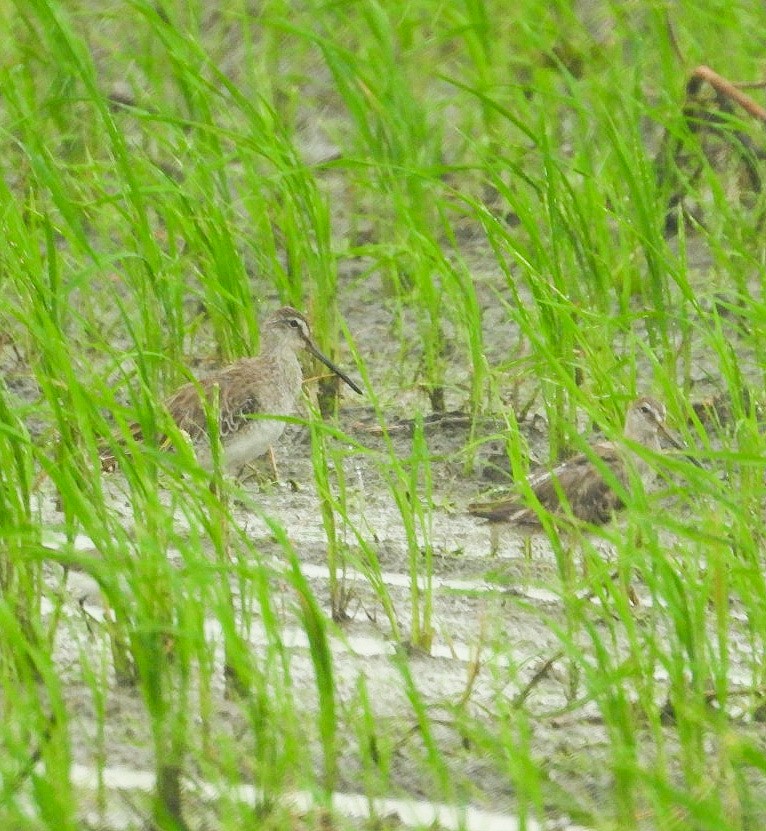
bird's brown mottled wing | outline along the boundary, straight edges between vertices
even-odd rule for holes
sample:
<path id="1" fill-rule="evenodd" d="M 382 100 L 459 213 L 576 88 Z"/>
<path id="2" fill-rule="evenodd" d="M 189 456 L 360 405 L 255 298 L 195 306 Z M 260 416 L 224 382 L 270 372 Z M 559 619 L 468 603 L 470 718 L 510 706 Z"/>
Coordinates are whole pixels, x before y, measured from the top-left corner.
<path id="1" fill-rule="evenodd" d="M 180 429 L 186 432 L 193 441 L 200 441 L 207 432 L 207 421 L 200 394 L 209 400 L 211 399 L 214 386 L 214 382 L 209 384 L 204 380 L 198 385 L 194 383 L 188 383 L 180 387 L 166 402 L 166 407 L 169 413 Z M 212 378 L 207 380 L 212 382 Z"/>
<path id="2" fill-rule="evenodd" d="M 250 364 L 240 363 L 234 365 L 226 371 L 226 378 L 220 387 L 220 412 L 219 431 L 222 438 L 238 431 L 247 420 L 252 416 L 265 411 L 264 405 L 260 398 L 253 389 L 252 379 L 254 375 L 251 360 Z"/>
<path id="3" fill-rule="evenodd" d="M 246 370 L 239 363 L 209 376 L 197 384 L 190 383 L 181 387 L 167 402 L 167 408 L 179 428 L 187 432 L 193 441 L 201 441 L 207 433 L 207 420 L 202 400 L 212 403 L 216 387 L 218 387 L 219 403 L 219 433 L 221 439 L 238 430 L 248 417 L 262 411 L 261 403 L 241 376 Z"/>
<path id="4" fill-rule="evenodd" d="M 560 497 L 561 492 L 571 494 L 573 487 L 579 487 L 579 480 L 590 471 L 596 472 L 586 454 L 578 454 L 552 470 L 539 473 L 530 477 L 528 484 L 543 507 L 548 511 L 554 513 L 562 509 Z M 511 496 L 481 505 L 469 505 L 469 510 L 472 514 L 486 518 L 492 521 L 507 521 L 522 524 L 531 524 L 540 525 L 536 511 L 527 505 L 519 494 Z"/>
<path id="5" fill-rule="evenodd" d="M 219 430 L 222 438 L 237 430 L 249 416 L 262 411 L 261 403 L 249 388 L 246 379 L 240 376 L 249 371 L 243 362 L 239 362 L 223 370 L 214 373 L 197 383 L 188 383 L 180 387 L 165 403 L 167 410 L 180 429 L 186 432 L 192 441 L 201 442 L 207 434 L 207 420 L 202 400 L 212 403 L 215 387 L 219 387 L 219 409 L 220 413 Z M 102 470 L 112 472 L 117 468 L 117 460 L 110 449 L 105 446 L 100 454 Z M 133 438 L 139 441 L 144 438 L 139 424 L 134 424 L 131 428 Z M 160 446 L 167 441 L 167 436 L 158 436 Z"/>
<path id="6" fill-rule="evenodd" d="M 487 502 L 477 503 L 469 503 L 468 510 L 472 515 L 487 519 L 494 522 L 505 521 L 509 521 L 517 514 L 528 510 L 518 496 L 514 495 Z"/>
<path id="7" fill-rule="evenodd" d="M 565 495 L 572 514 L 578 519 L 591 524 L 604 524 L 610 520 L 614 511 L 622 506 L 622 501 L 602 474 L 602 470 L 586 454 L 581 454 L 576 457 L 578 462 L 578 470 L 565 473 L 559 477 L 559 486 Z M 607 468 L 611 468 L 618 480 L 624 481 L 624 470 L 622 460 L 615 445 L 608 443 L 594 445 L 593 450 L 602 460 Z M 562 505 L 558 504 L 558 509 L 563 510 Z"/>
<path id="8" fill-rule="evenodd" d="M 601 524 L 609 520 L 613 511 L 621 506 L 620 499 L 607 483 L 588 455 L 578 454 L 552 470 L 531 478 L 529 484 L 542 506 L 551 513 L 561 513 L 563 509 L 561 494 L 565 495 L 569 508 L 574 516 L 586 522 Z M 469 505 L 469 511 L 473 514 L 496 522 L 501 521 L 539 525 L 537 513 L 525 504 L 519 496 L 515 496 L 487 503 Z M 609 467 L 615 469 L 616 475 L 622 477 L 622 465 L 615 446 L 610 443 L 596 444 L 593 449 Z"/>

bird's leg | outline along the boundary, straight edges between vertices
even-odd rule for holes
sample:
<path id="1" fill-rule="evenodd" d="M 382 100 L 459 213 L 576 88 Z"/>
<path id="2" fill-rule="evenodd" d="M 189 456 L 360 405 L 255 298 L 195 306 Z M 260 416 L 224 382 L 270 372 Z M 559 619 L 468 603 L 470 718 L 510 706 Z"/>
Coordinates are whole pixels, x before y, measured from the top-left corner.
<path id="1" fill-rule="evenodd" d="M 274 482 L 279 482 L 279 477 L 273 445 L 270 445 L 268 451 L 268 455 L 273 475 Z"/>
<path id="2" fill-rule="evenodd" d="M 581 573 L 583 582 L 586 586 L 589 581 L 589 575 L 590 577 L 588 562 L 588 558 L 585 549 L 581 547 Z"/>
<path id="3" fill-rule="evenodd" d="M 636 592 L 632 581 L 631 572 L 625 573 L 620 569 L 619 574 L 620 585 L 624 591 L 631 605 L 636 608 L 640 606 L 640 600 Z"/>
<path id="4" fill-rule="evenodd" d="M 279 482 L 279 473 L 273 446 L 270 446 L 267 452 L 269 472 L 263 470 L 263 466 L 259 459 L 254 460 L 245 464 L 236 478 L 241 482 L 245 482 L 251 479 L 255 479 L 258 485 L 274 484 Z"/>
<path id="5" fill-rule="evenodd" d="M 619 569 L 620 583 L 628 599 L 632 606 L 636 607 L 640 606 L 640 600 L 634 588 L 632 579 L 633 571 L 632 567 L 627 570 Z M 635 532 L 634 543 L 635 548 L 642 546 L 642 536 L 640 528 Z"/>
<path id="6" fill-rule="evenodd" d="M 525 561 L 527 567 L 531 566 L 532 560 L 532 540 L 531 535 L 525 533 L 523 541 L 523 553 Z"/>
<path id="7" fill-rule="evenodd" d="M 499 549 L 500 527 L 499 523 L 490 523 L 490 556 L 497 556 Z"/>

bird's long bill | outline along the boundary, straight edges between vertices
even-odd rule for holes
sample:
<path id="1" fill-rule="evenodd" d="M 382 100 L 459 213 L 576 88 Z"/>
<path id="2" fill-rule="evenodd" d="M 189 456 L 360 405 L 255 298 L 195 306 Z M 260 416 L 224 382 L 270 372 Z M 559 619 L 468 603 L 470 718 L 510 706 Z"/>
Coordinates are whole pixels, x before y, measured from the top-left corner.
<path id="1" fill-rule="evenodd" d="M 319 350 L 311 341 L 307 341 L 306 344 L 309 351 L 329 369 L 339 377 L 352 389 L 359 394 L 363 394 L 362 389 L 347 375 Z"/>
<path id="2" fill-rule="evenodd" d="M 688 449 L 682 441 L 664 425 L 659 425 L 659 431 L 665 440 L 676 449 L 684 451 Z"/>
<path id="3" fill-rule="evenodd" d="M 685 444 L 672 432 L 664 425 L 660 425 L 659 431 L 665 440 L 676 449 L 681 451 L 686 459 L 690 461 L 696 466 L 701 468 L 703 465 L 691 455 L 689 447 Z"/>

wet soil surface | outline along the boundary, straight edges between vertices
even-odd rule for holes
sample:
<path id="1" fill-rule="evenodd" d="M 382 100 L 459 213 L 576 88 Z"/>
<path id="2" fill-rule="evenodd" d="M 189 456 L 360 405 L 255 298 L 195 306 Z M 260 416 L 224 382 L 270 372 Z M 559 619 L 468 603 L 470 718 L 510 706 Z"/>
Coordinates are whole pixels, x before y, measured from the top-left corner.
<path id="1" fill-rule="evenodd" d="M 609 736 L 596 702 L 583 699 L 582 666 L 577 671 L 565 657 L 566 603 L 578 602 L 596 635 L 618 652 L 625 649 L 625 632 L 612 624 L 615 602 L 627 602 L 608 538 L 621 533 L 623 518 L 612 523 L 602 540 L 590 540 L 601 554 L 603 593 L 596 599 L 576 584 L 563 591 L 560 564 L 544 536 L 525 537 L 509 528 L 493 547 L 487 523 L 466 513 L 467 503 L 509 476 L 504 450 L 505 419 L 500 411 L 479 421 L 472 435 L 470 419 L 463 413 L 465 367 L 455 366 L 448 390 L 449 414 L 427 417 L 423 428 L 431 457 L 433 510 L 414 562 L 400 514 L 386 478 L 386 467 L 372 454 L 338 451 L 335 464 L 343 464 L 349 522 L 338 521 L 342 548 L 342 620 L 330 626 L 341 737 L 338 791 L 361 792 L 370 775 L 361 764 L 353 721 L 359 716 L 359 683 L 363 678 L 370 693 L 395 795 L 428 798 L 434 794 L 433 769 L 424 763 L 427 751 L 400 667 L 403 649 L 412 679 L 431 716 L 433 734 L 458 801 L 508 815 L 510 823 L 517 810 L 512 772 L 486 751 L 481 735 L 530 734 L 531 755 L 542 763 L 546 779 L 542 786 L 550 827 L 569 827 L 573 819 L 607 815 L 613 798 Z M 318 706 L 314 669 L 286 571 L 289 565 L 265 518 L 270 516 L 285 528 L 313 592 L 329 618 L 332 609 L 326 542 L 312 471 L 308 430 L 291 425 L 276 453 L 280 482 L 261 486 L 252 480 L 241 485 L 258 510 L 235 505 L 234 517 L 247 540 L 247 553 L 271 571 L 273 603 L 282 619 L 294 698 L 310 724 Z M 71 573 L 57 650 L 69 710 L 75 763 L 95 767 L 97 746 L 109 765 L 142 772 L 154 770 L 154 755 L 143 701 L 137 692 L 114 684 L 107 640 L 98 622 L 104 612 L 98 588 L 84 574 Z M 384 305 L 359 303 L 343 310 L 359 348 L 380 391 L 383 418 L 349 393 L 340 409 L 340 427 L 349 437 L 373 450 L 386 451 L 380 423 L 385 423 L 400 459 L 407 459 L 412 449 L 412 414 L 428 408 L 424 391 L 401 381 L 417 360 L 419 345 L 412 321 L 412 353 L 395 389 L 391 389 L 391 369 L 401 358 L 392 314 Z M 226 735 L 241 748 L 243 761 L 254 748 L 245 708 L 226 692 L 220 648 L 208 710 L 213 735 Z M 426 573 L 425 544 L 432 548 L 433 641 L 429 652 L 406 649 L 412 608 L 411 569 Z M 754 660 L 745 611 L 731 599 L 731 682 L 751 685 Z M 670 624 L 639 580 L 633 580 L 635 627 L 649 627 L 657 638 Z M 498 360 L 518 335 L 493 305 L 486 313 L 489 357 Z M 533 406 L 519 424 L 534 459 L 547 457 L 544 414 Z M 91 686 L 83 680 L 83 664 L 109 677 L 102 718 L 97 713 Z M 255 655 L 267 640 L 257 604 L 246 603 Z M 764 741 L 766 729 L 743 712 L 734 714 L 740 731 Z M 130 513 L 118 472 L 110 483 L 114 509 L 129 519 Z M 656 725 L 648 726 L 638 756 L 649 763 L 657 749 Z M 61 526 L 51 493 L 42 491 L 41 512 L 49 527 Z M 395 619 L 389 618 L 367 575 L 379 572 Z M 666 754 L 679 752 L 671 715 L 662 731 Z M 652 690 L 659 701 L 668 695 L 668 679 L 660 667 Z M 700 399 L 716 393 L 700 358 Z M 60 589 L 60 572 L 53 565 L 45 569 L 52 593 Z M 583 627 L 574 640 L 587 656 L 594 647 Z M 312 741 L 312 763 L 321 770 L 321 747 Z M 369 550 L 360 550 L 353 528 L 363 534 Z M 221 635 L 212 620 L 206 630 L 213 641 Z M 473 460 L 465 452 L 472 441 L 478 449 Z M 577 561 L 578 544 L 565 541 Z M 205 769 L 189 772 L 205 780 Z M 200 760 L 212 751 L 198 747 Z"/>

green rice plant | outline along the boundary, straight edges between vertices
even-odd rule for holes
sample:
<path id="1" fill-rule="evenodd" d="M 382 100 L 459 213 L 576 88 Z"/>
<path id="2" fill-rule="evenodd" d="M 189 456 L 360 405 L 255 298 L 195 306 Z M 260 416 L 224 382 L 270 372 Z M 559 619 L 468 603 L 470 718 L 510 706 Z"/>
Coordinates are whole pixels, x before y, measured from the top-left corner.
<path id="1" fill-rule="evenodd" d="M 370 450 L 327 424 L 313 419 L 310 425 L 312 433 L 312 461 L 327 543 L 327 558 L 329 575 L 332 619 L 338 621 L 344 620 L 346 604 L 350 598 L 344 584 L 346 567 L 352 565 L 358 568 L 367 579 L 386 616 L 395 642 L 401 642 L 400 629 L 395 607 L 382 573 L 381 566 L 374 547 L 365 533 L 367 529 L 351 514 L 356 503 L 364 498 L 350 500 L 343 466 L 349 452 L 336 446 L 344 442 L 357 454 L 375 456 Z M 344 530 L 351 533 L 358 548 L 358 552 L 344 539 L 340 538 L 337 519 L 341 521 Z M 327 456 L 332 459 L 332 477 Z"/>
<path id="2" fill-rule="evenodd" d="M 395 642 L 401 641 L 399 623 L 389 590 L 385 582 L 375 548 L 368 537 L 363 523 L 351 516 L 355 507 L 363 517 L 364 509 L 363 494 L 351 500 L 344 467 L 349 453 L 375 460 L 379 455 L 326 421 L 321 423 L 312 410 L 310 424 L 312 439 L 312 464 L 326 536 L 332 612 L 333 619 L 342 618 L 347 597 L 341 581 L 347 564 L 356 566 L 364 574 L 383 609 Z M 342 326 L 343 333 L 362 376 L 363 383 L 374 409 L 379 410 L 379 404 L 367 372 L 366 364 L 362 361 L 348 327 Z M 358 548 L 358 553 L 344 540 L 339 538 L 337 518 L 341 520 L 344 530 L 351 533 Z M 387 454 L 379 462 L 386 465 Z M 332 459 L 332 476 L 329 464 Z"/>
<path id="3" fill-rule="evenodd" d="M 242 769 L 243 755 L 241 741 L 227 742 L 217 747 L 210 758 L 212 775 L 234 782 L 244 775 L 261 793 L 258 804 L 264 811 L 277 801 L 283 789 L 301 775 L 311 775 L 306 769 L 308 760 L 301 753 L 306 737 L 297 716 L 297 704 L 290 667 L 290 654 L 283 641 L 283 624 L 276 607 L 279 600 L 274 591 L 274 574 L 242 530 L 232 524 L 226 564 L 217 565 L 213 574 L 203 571 L 200 575 L 207 587 L 208 601 L 206 607 L 220 626 L 224 656 L 224 670 L 235 683 L 231 685 L 247 727 L 247 766 Z M 251 641 L 260 621 L 267 641 L 263 647 L 255 650 Z M 266 518 L 282 545 L 284 531 L 274 521 Z M 218 732 L 212 738 L 217 741 L 223 739 Z"/>
<path id="4" fill-rule="evenodd" d="M 320 501 L 320 509 L 327 542 L 327 557 L 331 611 L 332 620 L 339 621 L 345 617 L 345 590 L 342 582 L 345 566 L 342 541 L 338 537 L 329 477 L 327 440 L 321 427 L 313 417 L 310 425 L 312 446 L 312 462 L 315 480 Z M 342 466 L 337 466 L 339 460 L 336 455 L 336 475 L 342 480 Z"/>
<path id="5" fill-rule="evenodd" d="M 606 722 L 614 725 L 614 747 L 620 754 L 615 760 L 616 785 L 623 800 L 618 803 L 622 824 L 635 825 L 639 803 L 655 789 L 662 777 L 672 777 L 675 752 L 679 752 L 689 789 L 696 791 L 711 774 L 704 763 L 703 743 L 719 735 L 719 726 L 709 707 L 712 679 L 716 679 L 716 691 L 726 700 L 727 677 L 726 658 L 730 636 L 728 614 L 720 604 L 729 593 L 724 589 L 729 569 L 721 555 L 730 548 L 720 530 L 720 520 L 706 529 L 691 526 L 684 528 L 663 513 L 659 515 L 639 499 L 630 498 L 627 529 L 609 537 L 617 549 L 618 568 L 638 568 L 653 597 L 650 616 L 637 625 L 635 613 L 616 584 L 590 582 L 599 597 L 613 610 L 599 622 L 608 626 L 609 639 L 590 623 L 587 631 L 599 660 L 595 670 L 600 680 L 596 689 L 590 663 L 584 664 L 586 689 L 597 690 Z M 655 777 L 649 781 L 637 756 L 624 756 L 625 751 L 641 743 L 636 707 L 651 727 L 656 746 Z M 716 492 L 717 474 L 684 464 L 678 466 L 695 486 L 705 480 L 712 495 Z M 663 727 L 671 711 L 678 733 L 678 748 L 663 735 Z M 674 529 L 678 543 L 671 548 L 657 536 L 658 528 Z M 615 684 L 602 681 L 618 671 L 627 697 L 615 697 Z M 659 669 L 669 674 L 668 702 L 663 706 L 662 683 L 656 678 Z M 654 793 L 660 813 L 673 810 L 661 788 Z M 714 613 L 717 648 L 709 642 L 710 608 Z M 619 645 L 627 637 L 628 657 Z M 600 563 L 600 555 L 595 553 L 588 563 Z M 636 699 L 636 703 L 626 710 L 626 701 Z M 627 732 L 632 723 L 635 732 Z"/>
<path id="6" fill-rule="evenodd" d="M 392 493 L 401 517 L 406 538 L 410 581 L 410 632 L 409 641 L 412 647 L 426 651 L 430 650 L 434 634 L 432 619 L 433 587 L 431 582 L 433 574 L 433 551 L 431 539 L 431 515 L 432 511 L 430 453 L 425 439 L 422 417 L 416 418 L 413 435 L 411 456 L 406 460 L 399 459 L 388 435 L 384 434 L 388 445 L 389 463 L 383 475 Z"/>
<path id="7" fill-rule="evenodd" d="M 145 253 L 151 262 L 157 249 L 148 223 L 148 216 L 143 193 L 133 173 L 127 146 L 123 136 L 117 128 L 109 112 L 106 99 L 99 89 L 93 64 L 82 43 L 72 28 L 66 15 L 59 6 L 41 0 L 33 5 L 43 35 L 50 47 L 50 53 L 56 57 L 56 69 L 71 82 L 81 85 L 105 132 L 118 170 L 126 185 L 124 193 L 137 236 L 141 241 Z M 58 209 L 72 211 L 64 190 L 53 190 L 54 195 L 60 196 L 56 201 Z M 35 23 L 31 17 L 23 14 L 23 19 L 30 29 L 34 28 Z M 43 181 L 52 177 L 42 176 Z"/>
<path id="8" fill-rule="evenodd" d="M 334 330 L 335 276 L 330 247 L 329 219 L 325 199 L 318 191 L 312 171 L 303 163 L 288 131 L 279 121 L 279 114 L 260 96 L 249 97 L 217 67 L 209 64 L 208 58 L 198 44 L 182 37 L 148 5 L 139 3 L 179 62 L 179 76 L 196 85 L 200 82 L 194 67 L 205 63 L 210 77 L 197 92 L 206 109 L 204 123 L 194 125 L 212 144 L 212 157 L 221 160 L 212 181 L 205 183 L 205 159 L 201 158 L 198 170 L 208 198 L 220 189 L 227 203 L 234 201 L 231 187 L 226 180 L 228 159 L 234 142 L 243 172 L 243 186 L 251 188 L 251 196 L 242 198 L 242 206 L 275 243 L 273 232 L 269 232 L 267 216 L 274 215 L 273 204 L 281 208 L 274 223 L 285 251 L 286 265 L 280 263 L 275 250 L 267 262 L 280 295 L 298 307 L 308 291 L 303 287 L 309 274 L 318 300 L 317 329 L 321 340 Z M 209 248 L 219 238 L 223 246 L 220 255 L 213 249 L 219 280 L 211 282 L 208 287 L 208 301 L 219 306 L 221 297 L 233 299 L 234 324 L 240 316 L 249 317 L 251 331 L 250 291 L 243 268 L 237 266 L 239 251 L 232 238 L 221 235 L 239 217 L 234 213 L 228 222 L 214 221 L 203 237 Z M 214 119 L 205 98 L 210 92 L 226 101 L 226 118 Z M 248 320 L 243 320 L 241 326 L 232 326 L 233 331 L 248 329 Z M 229 124 L 232 119 L 238 124 L 236 130 Z M 202 273 L 203 286 L 208 278 Z"/>
<path id="9" fill-rule="evenodd" d="M 422 549 L 415 553 L 415 547 L 410 544 L 411 614 L 411 645 L 430 651 L 434 634 L 432 618 L 433 614 L 433 546 L 432 541 L 431 510 L 433 503 L 433 484 L 430 463 L 430 454 L 424 433 L 422 417 L 418 417 L 415 422 L 413 435 L 409 491 L 413 512 L 423 540 Z M 404 505 L 400 502 L 399 507 L 404 519 Z"/>
<path id="10" fill-rule="evenodd" d="M 395 665 L 401 675 L 403 686 L 414 715 L 418 729 L 417 735 L 422 743 L 422 752 L 425 764 L 433 780 L 433 787 L 440 798 L 454 802 L 456 798 L 456 787 L 442 754 L 435 736 L 434 726 L 430 717 L 425 699 L 419 690 L 414 678 L 406 653 L 402 650 L 397 650 L 394 656 Z"/>
<path id="11" fill-rule="evenodd" d="M 283 529 L 275 523 L 271 523 L 272 529 L 290 560 L 289 578 L 297 596 L 299 618 L 309 640 L 309 650 L 314 667 L 319 709 L 317 716 L 317 723 L 324 761 L 324 771 L 323 784 L 329 795 L 333 788 L 337 775 L 337 730 L 336 693 L 333 678 L 332 656 L 328 641 L 326 622 L 313 594 L 301 571 L 298 558 Z"/>
<path id="12" fill-rule="evenodd" d="M 29 550 L 40 547 L 40 530 L 33 518 L 31 500 L 33 461 L 28 434 L 21 420 L 9 403 L 7 390 L 0 386 L 0 498 L 0 539 L 0 584 L 4 601 L 28 644 L 27 649 L 15 650 L 7 641 L 2 651 L 2 664 L 11 675 L 18 673 L 26 674 L 23 666 L 18 666 L 18 662 L 24 663 L 31 658 L 29 650 L 43 648 L 49 642 L 43 635 L 40 618 L 41 576 L 39 564 L 27 556 Z M 33 666 L 26 669 L 35 671 Z"/>
<path id="13" fill-rule="evenodd" d="M 102 815 L 106 812 L 108 797 L 103 772 L 108 763 L 108 753 L 106 739 L 108 709 L 107 705 L 108 673 L 109 665 L 104 650 L 99 650 L 95 656 L 89 655 L 84 649 L 80 656 L 80 665 L 82 669 L 83 679 L 91 693 L 95 716 L 96 728 L 94 740 L 96 763 L 96 801 L 97 809 Z"/>
<path id="14" fill-rule="evenodd" d="M 417 235 L 417 247 L 411 245 L 410 252 L 413 262 L 411 273 L 414 285 L 413 300 L 416 305 L 422 351 L 422 382 L 434 412 L 444 412 L 447 408 L 445 401 L 447 389 L 447 354 L 450 341 L 445 330 L 450 323 L 454 324 L 458 336 L 463 342 L 471 365 L 470 386 L 468 393 L 468 408 L 472 416 L 477 416 L 481 409 L 485 374 L 481 320 L 475 289 L 467 266 L 459 261 L 459 248 L 453 239 L 455 253 L 451 255 L 444 252 L 444 243 L 433 236 Z M 444 217 L 444 228 L 447 236 L 453 233 Z"/>
<path id="15" fill-rule="evenodd" d="M 503 251 L 501 263 L 515 303 L 509 310 L 514 319 L 530 342 L 548 413 L 551 432 L 550 451 L 552 459 L 557 458 L 561 447 L 570 441 L 566 431 L 571 429 L 571 404 L 565 391 L 576 385 L 575 373 L 574 348 L 579 338 L 578 311 L 569 300 L 566 292 L 549 279 L 549 270 L 544 267 L 539 270 L 533 263 L 533 257 L 545 257 L 553 272 L 563 273 L 551 261 L 543 241 L 538 234 L 534 249 L 527 252 L 518 251 L 518 243 L 511 239 L 507 229 L 490 214 L 483 212 L 480 216 L 490 243 L 497 252 Z M 531 308 L 524 300 L 517 284 L 517 278 L 506 259 L 505 252 L 518 260 L 528 276 L 528 284 L 534 298 L 534 304 Z M 528 218 L 527 229 L 537 229 L 537 222 L 529 203 L 524 203 L 524 211 L 520 210 L 522 202 L 516 201 L 517 213 Z"/>
<path id="16" fill-rule="evenodd" d="M 340 329 L 339 325 L 337 269 L 332 250 L 332 235 L 329 209 L 315 182 L 311 180 L 306 183 L 304 203 L 310 212 L 315 250 L 309 271 L 313 286 L 311 301 L 313 330 L 321 350 L 333 360 L 335 355 L 337 335 Z M 318 397 L 318 404 L 321 413 L 325 416 L 337 408 L 339 380 L 330 373 L 326 379 L 320 379 Z"/>
<path id="17" fill-rule="evenodd" d="M 407 37 L 403 38 L 404 28 L 398 26 L 390 10 L 375 1 L 360 6 L 357 13 L 340 21 L 347 37 L 345 42 L 338 40 L 329 17 L 319 36 L 315 31 L 301 30 L 300 34 L 316 44 L 332 75 L 335 86 L 356 128 L 361 156 L 370 158 L 374 164 L 368 171 L 375 174 L 379 187 L 390 188 L 394 205 L 401 199 L 400 206 L 405 208 L 404 214 L 396 210 L 391 217 L 395 223 L 397 216 L 416 216 L 415 227 L 422 228 L 424 219 L 428 216 L 427 180 L 420 172 L 423 166 L 435 162 L 438 154 L 439 135 L 428 123 L 423 109 L 414 95 L 398 54 Z M 348 46 L 354 39 L 364 44 L 362 52 L 355 54 Z"/>
<path id="18" fill-rule="evenodd" d="M 391 738 L 385 724 L 379 724 L 365 677 L 361 674 L 357 679 L 355 695 L 348 707 L 347 718 L 354 730 L 358 744 L 358 754 L 365 783 L 365 793 L 369 795 L 369 805 L 370 815 L 374 817 L 376 812 L 372 797 L 385 793 L 390 784 L 390 778 L 393 748 L 391 746 Z"/>
<path id="19" fill-rule="evenodd" d="M 4 668 L 2 675 L 3 696 L 6 719 L 3 734 L 3 787 L 0 799 L 4 816 L 23 822 L 28 815 L 29 782 L 35 819 L 43 827 L 76 828 L 76 798 L 68 777 L 71 760 L 67 710 L 55 669 L 48 653 L 30 641 L 15 613 L 5 599 L 0 604 L 0 612 L 5 650 L 10 648 L 18 657 L 16 678 Z"/>
<path id="20" fill-rule="evenodd" d="M 473 70 L 474 76 L 468 79 L 466 85 L 478 93 L 481 117 L 481 133 L 486 143 L 487 156 L 496 151 L 501 140 L 496 126 L 497 112 L 490 104 L 487 93 L 494 88 L 498 80 L 498 56 L 496 52 L 499 39 L 493 37 L 492 11 L 484 0 L 468 0 L 461 4 L 456 4 L 451 11 L 455 19 L 453 25 L 462 40 L 467 59 L 466 63 Z"/>
<path id="21" fill-rule="evenodd" d="M 128 562 L 123 561 L 123 572 L 130 588 L 127 604 L 123 603 L 123 614 L 115 616 L 118 624 L 124 627 L 136 673 L 136 680 L 149 718 L 156 768 L 156 786 L 153 810 L 156 822 L 162 827 L 183 821 L 180 797 L 181 779 L 187 763 L 190 678 L 196 632 L 178 625 L 189 620 L 184 611 L 185 602 L 193 602 L 193 597 L 188 597 L 183 583 L 175 579 L 174 570 L 166 557 L 172 539 L 172 513 L 168 514 L 144 484 L 143 492 L 133 492 L 135 547 Z"/>
<path id="22" fill-rule="evenodd" d="M 466 342 L 466 351 L 469 357 L 471 370 L 470 375 L 470 386 L 468 398 L 468 410 L 472 417 L 471 422 L 473 431 L 476 418 L 483 409 L 484 391 L 487 372 L 481 323 L 481 312 L 478 299 L 468 265 L 459 261 L 454 265 L 444 260 L 443 265 L 448 272 L 454 287 L 449 292 L 458 295 L 459 303 L 454 313 Z"/>

